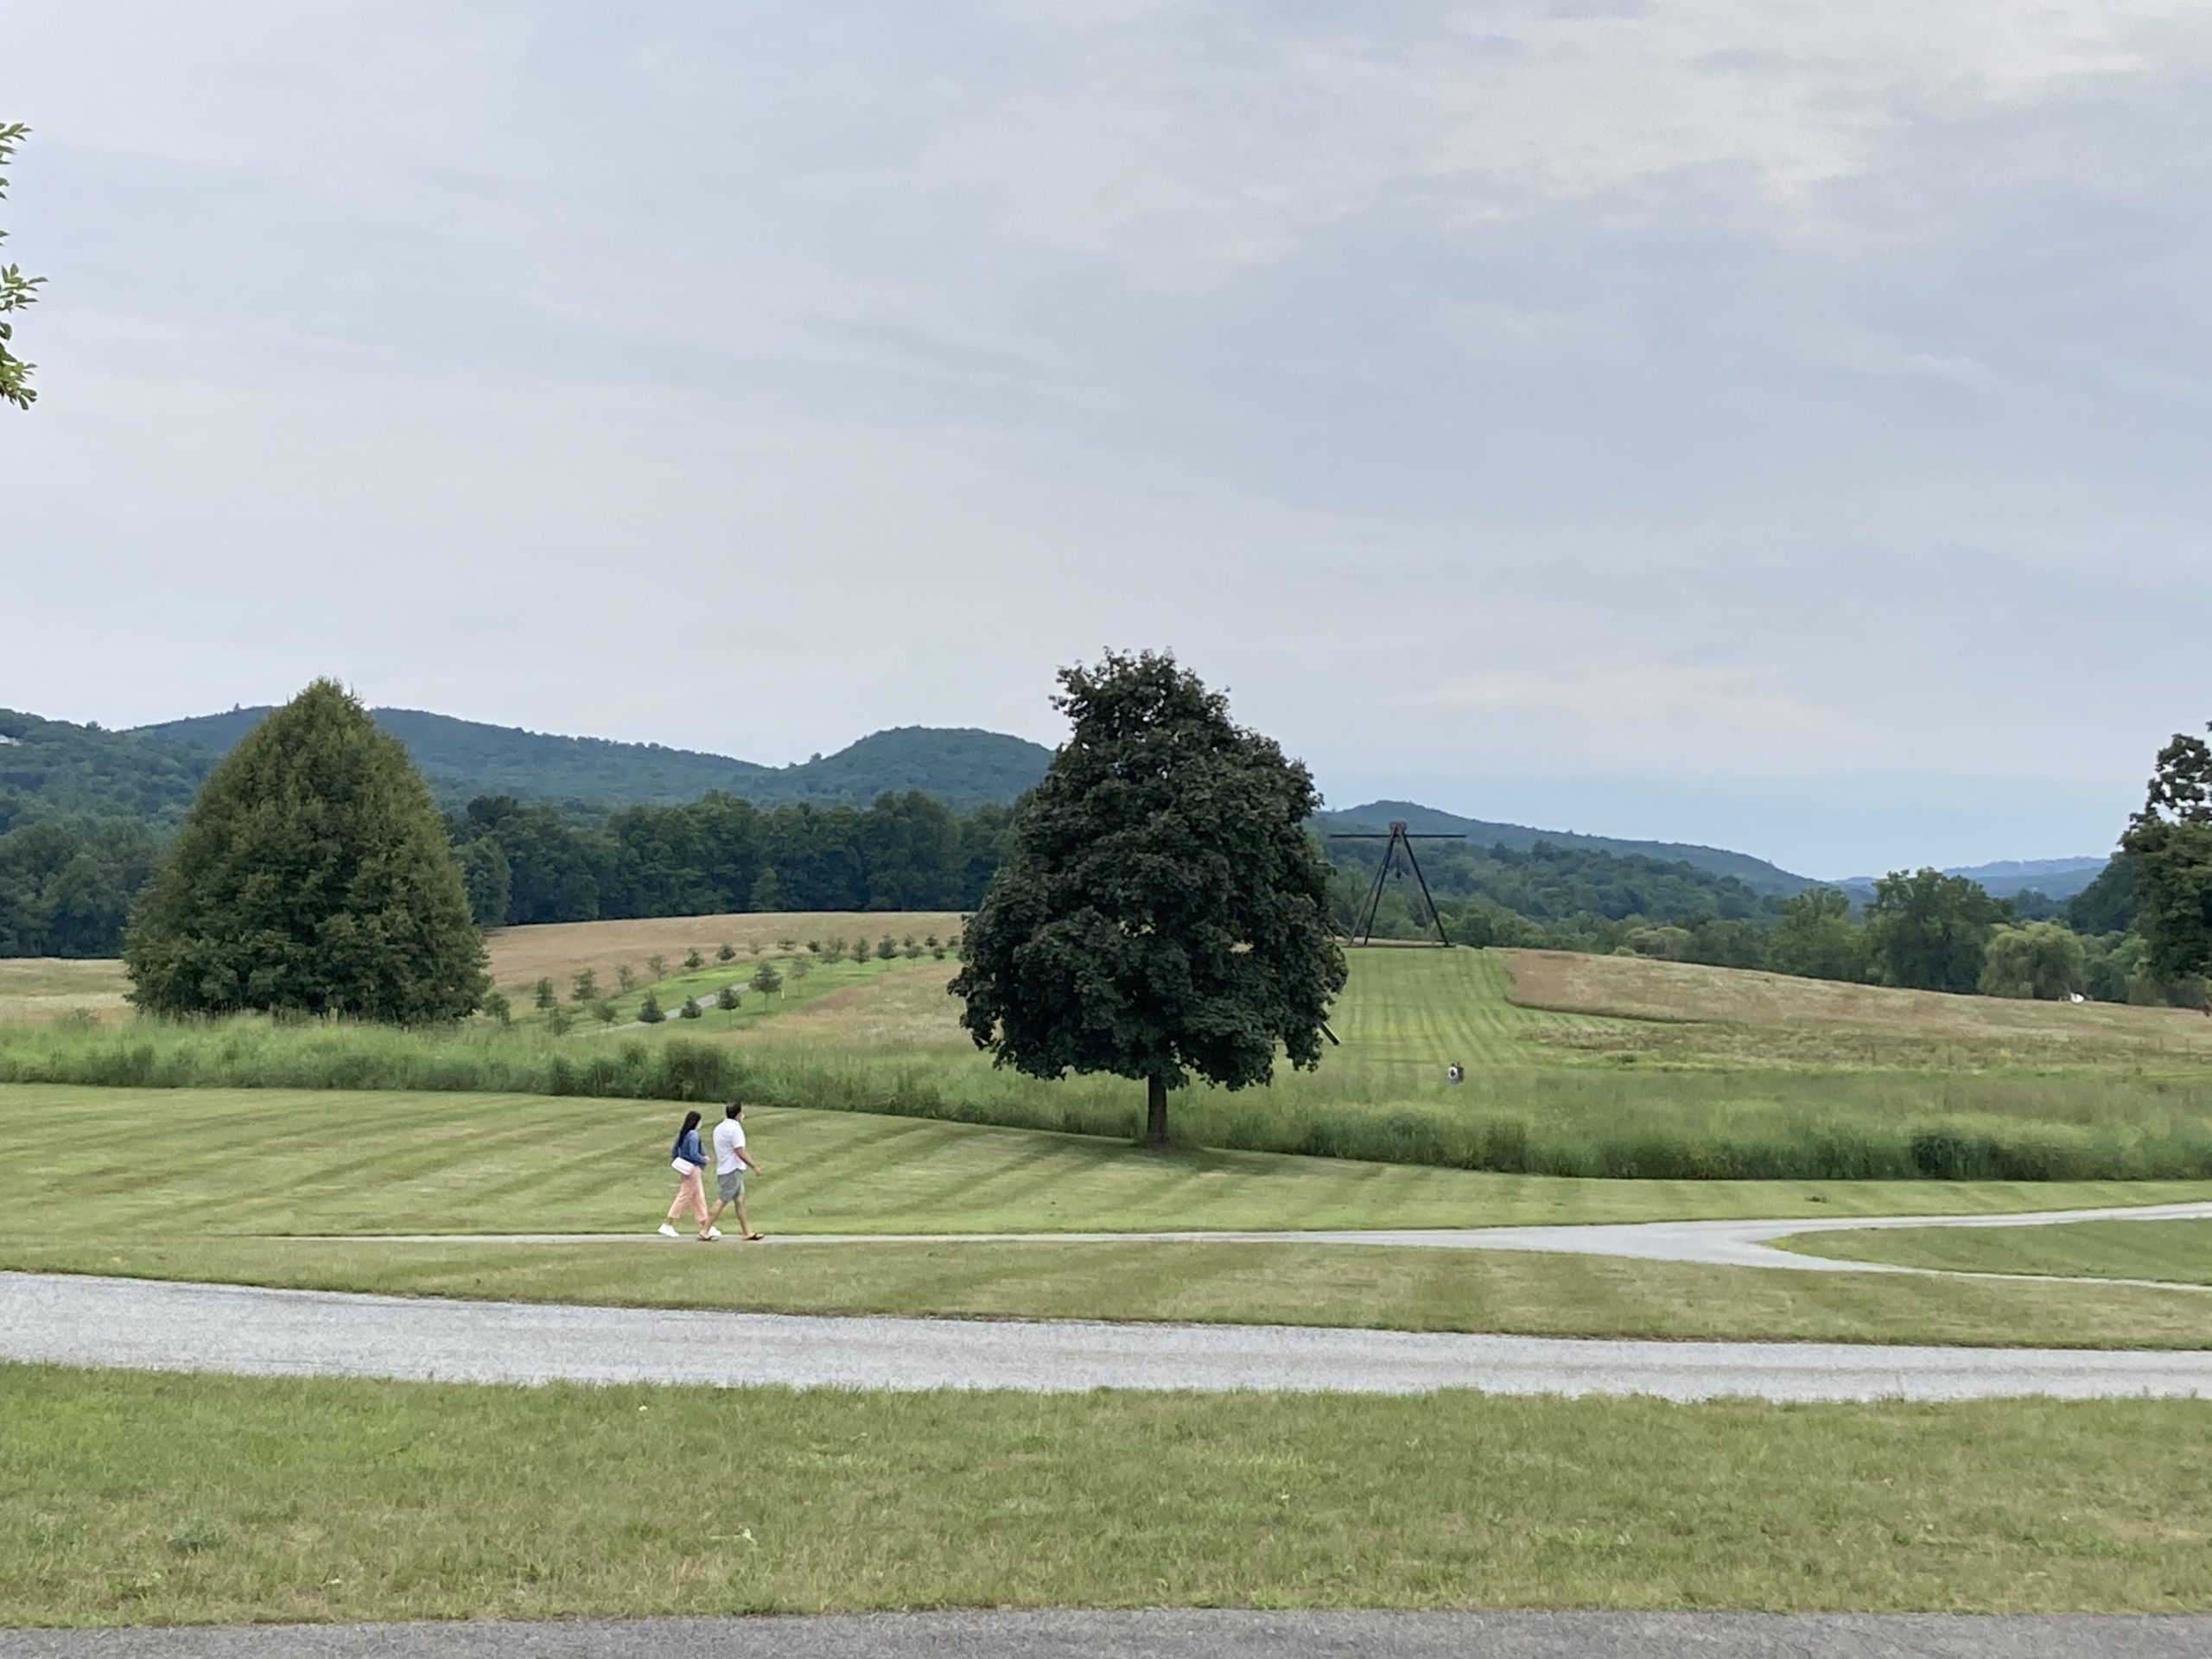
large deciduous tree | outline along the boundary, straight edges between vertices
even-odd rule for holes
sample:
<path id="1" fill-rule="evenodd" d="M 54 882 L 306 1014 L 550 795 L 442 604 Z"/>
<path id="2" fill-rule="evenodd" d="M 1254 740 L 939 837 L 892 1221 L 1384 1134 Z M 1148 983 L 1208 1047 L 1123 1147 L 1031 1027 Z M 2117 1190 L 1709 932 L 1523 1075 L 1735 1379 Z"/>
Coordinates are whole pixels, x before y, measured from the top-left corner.
<path id="1" fill-rule="evenodd" d="M 1977 991 L 1991 931 L 2008 914 L 2004 906 L 1972 880 L 1926 868 L 1911 875 L 1896 871 L 1878 880 L 1867 914 L 1866 941 L 1871 960 L 1883 982 L 1892 986 L 1964 994 Z"/>
<path id="2" fill-rule="evenodd" d="M 1326 1009 L 1345 980 L 1344 961 L 1328 928 L 1329 869 L 1304 825 L 1319 804 L 1309 773 L 1268 738 L 1232 724 L 1225 699 L 1166 655 L 1147 652 L 1062 670 L 1056 702 L 1073 730 L 1009 827 L 1006 854 L 965 933 L 963 969 L 950 988 L 964 1001 L 963 1026 L 998 1063 L 1043 1078 L 1097 1071 L 1143 1081 L 1147 1088 L 1147 1142 L 1166 1141 L 1168 1096 L 1194 1075 L 1231 1090 L 1269 1081 L 1279 1048 L 1299 1067 L 1318 1065 Z"/>
<path id="3" fill-rule="evenodd" d="M 2120 845 L 2133 869 L 2138 907 L 2134 923 L 2147 944 L 2152 969 L 2169 982 L 2212 973 L 2212 747 L 2201 738 L 2178 734 L 2158 754 L 2143 810 L 2133 816 Z"/>
<path id="4" fill-rule="evenodd" d="M 1979 988 L 1985 995 L 2060 1001 L 2088 988 L 2088 957 L 2081 938 L 2064 925 L 2049 919 L 1995 929 L 1987 944 Z"/>
<path id="5" fill-rule="evenodd" d="M 1815 886 L 1787 898 L 1768 942 L 1767 963 L 1776 971 L 1794 976 L 1842 981 L 1857 981 L 1866 976 L 1866 942 L 1862 931 L 1852 922 L 1848 897 L 1835 888 Z"/>
<path id="6" fill-rule="evenodd" d="M 476 1008 L 486 988 L 482 943 L 431 794 L 397 739 L 378 730 L 363 706 L 336 683 L 318 681 L 258 724 L 208 775 L 163 865 L 141 898 L 125 951 L 137 1004 L 156 1013 L 184 1014 L 256 1010 L 332 1014 L 409 1025 L 460 1017 Z"/>
<path id="7" fill-rule="evenodd" d="M 38 395 L 29 383 L 32 365 L 10 351 L 14 326 L 10 315 L 32 304 L 45 278 L 25 276 L 14 264 L 0 265 L 0 400 L 28 410 Z M 29 130 L 21 123 L 0 122 L 0 166 L 4 166 Z M 0 175 L 0 199 L 4 199 L 8 180 Z M 5 239 L 5 232 L 0 232 L 0 242 Z"/>

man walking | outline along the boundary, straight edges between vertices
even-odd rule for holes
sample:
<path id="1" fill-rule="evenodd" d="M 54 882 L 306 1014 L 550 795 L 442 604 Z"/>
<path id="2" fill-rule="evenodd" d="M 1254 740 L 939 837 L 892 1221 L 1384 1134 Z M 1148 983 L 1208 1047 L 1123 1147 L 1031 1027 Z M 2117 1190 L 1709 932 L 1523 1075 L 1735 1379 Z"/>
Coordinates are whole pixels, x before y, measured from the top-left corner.
<path id="1" fill-rule="evenodd" d="M 713 1131 L 712 1142 L 715 1155 L 719 1200 L 708 1221 L 710 1233 L 724 1208 L 733 1205 L 742 1238 L 755 1242 L 763 1236 L 750 1227 L 744 1202 L 744 1173 L 748 1170 L 760 1173 L 760 1166 L 748 1156 L 741 1122 L 742 1103 L 733 1100 L 726 1108 L 725 1120 Z"/>

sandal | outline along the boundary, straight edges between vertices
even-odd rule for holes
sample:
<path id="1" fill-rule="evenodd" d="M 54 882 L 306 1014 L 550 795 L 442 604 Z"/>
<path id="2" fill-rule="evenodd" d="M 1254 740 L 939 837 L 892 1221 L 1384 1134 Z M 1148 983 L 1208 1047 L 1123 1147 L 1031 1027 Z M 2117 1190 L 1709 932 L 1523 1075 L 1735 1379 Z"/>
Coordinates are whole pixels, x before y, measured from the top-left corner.
<path id="1" fill-rule="evenodd" d="M 758 1232 L 751 1232 L 743 1236 L 744 1242 L 760 1242 L 765 1237 L 764 1234 Z"/>

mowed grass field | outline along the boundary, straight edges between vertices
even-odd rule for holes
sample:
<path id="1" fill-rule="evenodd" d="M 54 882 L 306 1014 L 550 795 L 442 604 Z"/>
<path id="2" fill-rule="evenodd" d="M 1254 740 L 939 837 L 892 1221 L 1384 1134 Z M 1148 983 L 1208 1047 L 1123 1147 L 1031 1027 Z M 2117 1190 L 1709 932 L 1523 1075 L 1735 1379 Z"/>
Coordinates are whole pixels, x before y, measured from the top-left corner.
<path id="1" fill-rule="evenodd" d="M 1893 1263 L 1962 1273 L 2027 1274 L 2145 1281 L 2212 1286 L 2212 1219 L 2085 1222 L 2004 1230 L 1992 1236 L 1976 1229 L 1903 1229 L 1823 1233 L 1786 1241 L 1790 1248 L 1830 1258 Z"/>
<path id="2" fill-rule="evenodd" d="M 752 1218 L 778 1237 L 768 1245 L 672 1243 L 652 1236 L 673 1188 L 664 1161 L 677 1109 L 659 1103 L 315 1091 L 109 1090 L 0 1087 L 0 1266 L 408 1294 L 752 1309 L 1357 1325 L 1553 1334 L 2200 1346 L 2212 1341 L 2212 1300 L 2184 1290 L 2070 1294 L 2038 1287 L 1867 1275 L 1740 1271 L 1578 1257 L 1289 1243 L 1120 1242 L 807 1243 L 805 1235 L 1354 1228 L 1955 1210 L 1997 1211 L 2212 1196 L 2207 1185 L 1571 1181 L 1257 1154 L 1141 1149 L 1111 1140 L 840 1113 L 765 1109 L 747 1114 L 752 1143 L 769 1174 L 751 1183 Z M 607 1242 L 516 1243 L 467 1235 L 609 1233 Z M 463 1235 L 429 1243 L 350 1235 Z"/>
<path id="3" fill-rule="evenodd" d="M 65 1014 L 83 1014 L 111 1022 L 122 1020 L 129 1012 L 129 982 L 120 962 L 103 959 L 15 958 L 0 958 L 0 1025 L 42 1025 Z"/>
<path id="4" fill-rule="evenodd" d="M 1528 1008 L 1611 1016 L 1614 1021 L 1575 1046 L 1597 1053 L 1691 1061 L 1874 1066 L 2031 1066 L 2204 1068 L 2212 1065 L 2212 1020 L 2197 1010 L 2051 1002 L 1895 989 L 1695 964 L 1517 949 L 1504 953 L 1514 1002 Z"/>
<path id="5" fill-rule="evenodd" d="M 109 1233 L 154 1216 L 171 1232 L 257 1234 L 629 1232 L 657 1225 L 672 1189 L 668 1149 L 684 1108 L 673 1103 L 398 1091 L 134 1090 L 0 1084 L 0 1234 L 41 1235 L 60 1228 Z M 755 1107 L 747 1113 L 747 1131 L 769 1173 L 755 1184 L 758 1215 L 785 1232 L 942 1232 L 1443 1227 L 1709 1217 L 2011 1212 L 2212 1198 L 2212 1182 L 1837 1182 L 1577 1179 L 1194 1147 L 1148 1150 L 1114 1139 L 863 1114 Z"/>
<path id="6" fill-rule="evenodd" d="M 1776 1407 L 1606 1400 L 1102 1393 L 1064 1395 L 552 1387 L 533 1389 L 352 1381 L 147 1376 L 0 1365 L 0 1623 L 66 1624 L 807 1611 L 965 1606 L 1572 1606 L 2165 1611 L 2212 1606 L 2212 1444 L 2202 1404 L 2183 1402 Z"/>

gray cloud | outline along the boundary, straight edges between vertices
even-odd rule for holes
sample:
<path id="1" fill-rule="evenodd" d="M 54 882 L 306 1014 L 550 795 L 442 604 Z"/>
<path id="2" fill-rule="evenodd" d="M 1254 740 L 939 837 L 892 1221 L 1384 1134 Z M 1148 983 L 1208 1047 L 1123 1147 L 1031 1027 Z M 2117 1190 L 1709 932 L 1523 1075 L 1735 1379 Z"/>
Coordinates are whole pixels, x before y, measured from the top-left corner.
<path id="1" fill-rule="evenodd" d="M 38 129 L 16 167 L 10 251 L 53 280 L 22 333 L 47 394 L 33 416 L 0 423 L 12 629 L 0 702 L 118 723 L 281 695 L 315 671 L 342 672 L 379 702 L 788 760 L 897 721 L 983 723 L 1050 737 L 1050 667 L 1107 642 L 1173 644 L 1348 798 L 1384 789 L 1487 815 L 1740 844 L 1814 870 L 2076 851 L 2107 843 L 2164 734 L 2202 720 L 2212 360 L 2206 316 L 2212 19 L 2181 3 L 2023 10 L 1988 0 L 1783 9 L 1717 1 L 1571 18 L 1529 4 L 739 5 L 170 6 L 92 0 L 13 24 L 0 108 Z"/>

